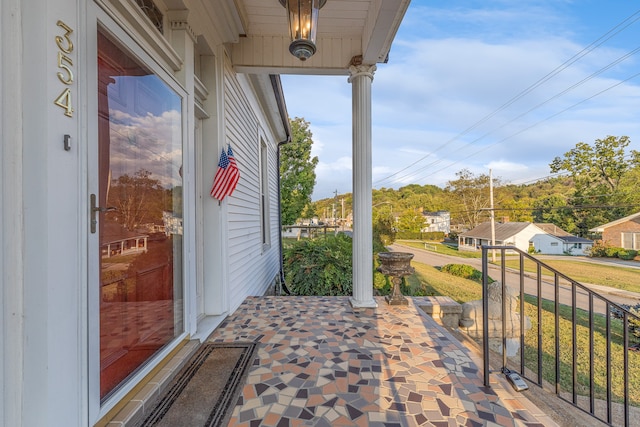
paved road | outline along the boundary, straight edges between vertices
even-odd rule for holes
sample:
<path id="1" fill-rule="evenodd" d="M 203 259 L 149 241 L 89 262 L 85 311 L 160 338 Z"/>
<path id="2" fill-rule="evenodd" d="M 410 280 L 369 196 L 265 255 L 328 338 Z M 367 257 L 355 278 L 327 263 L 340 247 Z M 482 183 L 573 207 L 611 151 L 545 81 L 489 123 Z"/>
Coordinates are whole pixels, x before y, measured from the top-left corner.
<path id="1" fill-rule="evenodd" d="M 395 244 L 388 247 L 393 251 L 409 252 L 415 254 L 413 259 L 417 262 L 433 266 L 440 266 L 451 263 L 465 264 L 470 265 L 479 270 L 482 269 L 480 258 L 464 258 L 441 254 L 430 251 L 415 248 L 399 244 Z M 634 305 L 640 303 L 640 294 L 607 287 L 590 284 L 582 284 L 614 303 Z M 551 300 L 555 300 L 555 292 L 553 284 L 553 280 L 545 277 L 542 281 L 542 297 Z M 537 282 L 531 273 L 526 273 L 524 281 L 525 293 L 537 296 Z M 513 270 L 507 269 L 506 278 L 507 286 L 513 287 L 519 292 L 520 275 Z M 571 286 L 560 284 L 560 302 L 567 305 L 571 305 Z M 577 304 L 578 308 L 588 309 L 588 293 L 578 288 L 576 292 Z M 489 276 L 499 281 L 501 275 L 500 268 L 489 263 Z M 594 312 L 605 312 L 604 304 L 595 298 Z"/>

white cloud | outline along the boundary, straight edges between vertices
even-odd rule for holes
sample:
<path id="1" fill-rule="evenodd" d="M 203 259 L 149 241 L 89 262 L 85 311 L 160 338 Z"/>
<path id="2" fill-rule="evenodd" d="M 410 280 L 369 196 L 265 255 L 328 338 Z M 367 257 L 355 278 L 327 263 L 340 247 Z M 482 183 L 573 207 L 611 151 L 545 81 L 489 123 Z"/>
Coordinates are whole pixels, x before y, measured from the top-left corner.
<path id="1" fill-rule="evenodd" d="M 486 169 L 490 169 L 498 173 L 503 172 L 509 172 L 527 170 L 528 166 L 524 164 L 520 163 L 516 163 L 503 160 L 498 160 L 496 161 L 492 161 L 488 164 L 484 166 Z"/>
<path id="2" fill-rule="evenodd" d="M 159 116 L 155 116 L 150 113 L 144 116 L 135 116 L 123 111 L 111 109 L 110 136 L 111 140 L 110 153 L 110 164 L 113 180 L 125 174 L 132 176 L 142 169 L 152 172 L 151 178 L 159 180 L 160 184 L 168 188 L 177 185 L 181 185 L 181 180 L 178 171 L 182 164 L 182 139 L 180 122 L 181 118 L 179 111 L 168 111 Z"/>
<path id="3" fill-rule="evenodd" d="M 489 166 L 505 180 L 525 181 L 549 175 L 548 164 L 581 141 L 589 143 L 609 135 L 628 135 L 634 149 L 640 149 L 640 121 L 637 114 L 640 97 L 640 77 L 621 82 L 637 73 L 639 59 L 632 55 L 618 65 L 607 67 L 636 47 L 632 44 L 640 35 L 640 24 L 636 23 L 551 77 L 552 72 L 633 12 L 634 6 L 617 0 L 614 7 L 608 4 L 585 6 L 567 2 L 523 1 L 516 4 L 508 1 L 477 2 L 432 2 L 413 0 L 394 43 L 388 64 L 379 64 L 372 86 L 372 154 L 374 187 L 396 187 L 410 183 L 444 185 L 463 167 L 478 173 L 487 173 Z M 329 197 L 336 188 L 341 192 L 351 191 L 350 165 L 341 172 L 341 159 L 351 158 L 351 87 L 346 77 L 282 76 L 291 116 L 302 116 L 310 122 L 322 166 L 313 199 Z M 299 93 L 314 93 L 313 101 Z M 375 183 L 393 174 L 388 180 Z"/>
<path id="4" fill-rule="evenodd" d="M 345 171 L 350 172 L 352 168 L 352 157 L 341 157 L 330 163 L 324 162 L 319 162 L 316 168 L 316 173 L 329 174 L 336 172 L 341 172 Z"/>

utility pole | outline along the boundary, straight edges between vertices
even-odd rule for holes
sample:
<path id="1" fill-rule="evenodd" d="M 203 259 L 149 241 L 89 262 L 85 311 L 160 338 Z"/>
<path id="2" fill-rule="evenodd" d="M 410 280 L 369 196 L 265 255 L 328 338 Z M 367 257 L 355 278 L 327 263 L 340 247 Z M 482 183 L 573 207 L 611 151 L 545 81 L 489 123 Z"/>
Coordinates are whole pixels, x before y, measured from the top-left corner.
<path id="1" fill-rule="evenodd" d="M 344 229 L 344 196 L 341 200 L 341 220 L 340 222 L 342 226 L 343 231 Z"/>
<path id="2" fill-rule="evenodd" d="M 337 195 L 338 193 L 337 188 L 334 192 L 334 202 L 332 203 L 333 213 L 333 225 L 335 226 L 337 221 L 336 218 L 336 209 Z"/>
<path id="3" fill-rule="evenodd" d="M 491 232 L 491 245 L 495 247 L 495 216 L 494 205 L 493 186 L 492 171 L 490 168 L 489 173 L 489 177 L 490 199 L 490 210 Z M 495 263 L 496 259 L 495 249 L 492 249 L 492 262 Z"/>
<path id="4" fill-rule="evenodd" d="M 332 222 L 334 226 L 336 222 L 336 210 L 335 203 L 332 203 Z"/>

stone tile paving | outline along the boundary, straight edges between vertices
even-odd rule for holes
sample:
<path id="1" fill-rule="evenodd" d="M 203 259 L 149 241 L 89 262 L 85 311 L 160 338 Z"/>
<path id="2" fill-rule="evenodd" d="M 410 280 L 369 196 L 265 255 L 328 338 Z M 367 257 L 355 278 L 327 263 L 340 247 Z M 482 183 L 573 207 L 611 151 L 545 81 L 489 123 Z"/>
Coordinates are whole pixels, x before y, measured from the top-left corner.
<path id="1" fill-rule="evenodd" d="M 362 309 L 352 308 L 347 297 L 249 297 L 208 339 L 213 342 L 260 341 L 260 348 L 229 422 L 233 426 L 382 426 L 394 427 L 425 426 L 547 426 L 555 424 L 521 396 L 514 396 L 504 384 L 498 383 L 489 388 L 483 386 L 482 375 L 466 348 L 410 301 L 409 306 L 390 306 L 380 297 L 377 309 Z"/>

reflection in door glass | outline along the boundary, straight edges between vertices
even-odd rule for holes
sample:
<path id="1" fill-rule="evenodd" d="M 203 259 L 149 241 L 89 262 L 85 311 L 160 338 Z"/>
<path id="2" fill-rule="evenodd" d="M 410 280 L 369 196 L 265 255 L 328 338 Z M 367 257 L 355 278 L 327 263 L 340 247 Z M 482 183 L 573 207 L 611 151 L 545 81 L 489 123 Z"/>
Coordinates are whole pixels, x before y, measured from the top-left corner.
<path id="1" fill-rule="evenodd" d="M 156 353 L 183 331 L 183 305 L 182 160 L 181 98 L 155 74 L 103 34 L 98 34 L 99 191 L 100 280 L 100 396 L 105 398 Z"/>

